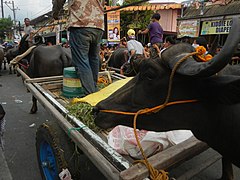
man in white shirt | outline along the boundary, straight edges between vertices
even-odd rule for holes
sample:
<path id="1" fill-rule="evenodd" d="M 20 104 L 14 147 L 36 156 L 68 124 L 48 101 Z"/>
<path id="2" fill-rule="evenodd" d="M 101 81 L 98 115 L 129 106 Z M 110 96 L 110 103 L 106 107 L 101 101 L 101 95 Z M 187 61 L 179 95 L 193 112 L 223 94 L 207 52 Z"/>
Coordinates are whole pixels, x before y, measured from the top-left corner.
<path id="1" fill-rule="evenodd" d="M 127 33 L 128 36 L 127 47 L 129 55 L 128 61 L 122 65 L 120 69 L 120 73 L 125 75 L 128 76 L 132 76 L 137 74 L 138 72 L 139 65 L 140 65 L 142 60 L 144 60 L 147 56 L 146 54 L 143 46 L 139 41 L 135 40 L 135 32 L 133 29 L 129 29 Z"/>
<path id="2" fill-rule="evenodd" d="M 25 22 L 24 27 L 24 31 L 25 35 L 29 35 L 26 39 L 29 43 L 30 47 L 32 44 L 32 38 L 34 31 L 33 27 L 30 25 L 30 19 L 28 18 L 24 18 L 24 24 Z"/>
<path id="3" fill-rule="evenodd" d="M 128 39 L 127 43 L 127 47 L 129 52 L 129 58 L 130 56 L 129 60 L 133 55 L 135 55 L 145 56 L 145 53 L 143 45 L 139 42 L 140 41 L 135 40 L 135 31 L 133 29 L 129 29 L 127 33 L 129 41 Z"/>
<path id="4" fill-rule="evenodd" d="M 34 30 L 30 24 L 30 19 L 29 18 L 25 18 L 24 21 L 25 25 L 24 26 L 24 33 L 29 35 L 34 32 Z"/>

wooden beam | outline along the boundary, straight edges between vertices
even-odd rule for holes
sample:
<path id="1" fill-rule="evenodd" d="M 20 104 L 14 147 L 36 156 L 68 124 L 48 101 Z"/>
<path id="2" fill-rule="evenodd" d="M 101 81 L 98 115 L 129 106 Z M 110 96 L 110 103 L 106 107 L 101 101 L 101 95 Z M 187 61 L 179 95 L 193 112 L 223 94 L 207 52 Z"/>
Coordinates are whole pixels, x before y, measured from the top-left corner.
<path id="1" fill-rule="evenodd" d="M 156 154 L 156 155 L 152 156 L 148 159 L 150 164 L 155 168 L 160 170 L 163 169 L 165 170 L 172 166 L 177 165 L 195 156 L 209 148 L 208 147 L 207 144 L 202 142 L 198 140 L 194 137 L 193 137 L 181 143 L 171 147 L 163 151 Z M 125 170 L 120 173 L 120 178 L 124 180 L 130 180 L 143 179 L 149 176 L 149 173 L 147 168 L 143 164 L 139 163 Z"/>
<path id="2" fill-rule="evenodd" d="M 54 83 L 50 84 L 45 84 L 41 85 L 44 89 L 53 90 L 62 90 L 60 89 L 64 86 L 63 85 L 62 83 Z"/>
<path id="3" fill-rule="evenodd" d="M 59 80 L 63 79 L 63 76 L 48 76 L 50 77 L 46 77 L 34 78 L 26 79 L 26 81 L 25 79 L 26 83 L 33 83 L 38 82 L 39 83 L 47 81 L 52 81 Z"/>
<path id="4" fill-rule="evenodd" d="M 16 69 L 18 73 L 22 76 L 23 80 L 31 79 L 28 75 L 24 74 L 26 73 L 24 72 L 18 67 Z"/>
<path id="5" fill-rule="evenodd" d="M 202 171 L 207 168 L 214 164 L 214 163 L 222 158 L 222 156 L 218 154 L 217 154 L 213 156 L 212 156 L 204 161 L 204 162 L 197 164 L 199 165 L 192 168 L 179 177 L 175 178 L 178 180 L 186 180 L 190 179 L 201 172 Z"/>
<path id="6" fill-rule="evenodd" d="M 59 76 L 51 76 L 47 77 L 33 78 L 28 77 L 26 80 L 26 83 L 40 83 L 42 82 L 49 81 L 62 80 L 63 78 L 63 76 L 61 75 Z M 107 73 L 108 73 L 112 74 L 116 72 L 114 71 L 103 71 L 98 73 L 100 74 L 98 75 L 107 75 Z M 24 74 L 26 75 L 24 72 L 23 73 Z M 21 74 L 22 75 L 22 72 Z"/>

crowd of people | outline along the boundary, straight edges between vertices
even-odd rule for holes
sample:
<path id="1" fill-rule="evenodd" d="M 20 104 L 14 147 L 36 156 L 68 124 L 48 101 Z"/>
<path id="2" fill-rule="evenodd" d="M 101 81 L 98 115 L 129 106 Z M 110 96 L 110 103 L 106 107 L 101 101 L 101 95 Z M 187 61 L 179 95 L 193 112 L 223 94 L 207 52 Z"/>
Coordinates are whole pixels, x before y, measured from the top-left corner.
<path id="1" fill-rule="evenodd" d="M 152 55 L 149 51 L 149 47 L 147 46 L 144 47 L 140 42 L 136 40 L 136 32 L 132 29 L 128 30 L 126 38 L 122 38 L 118 47 L 114 46 L 108 47 L 104 44 L 100 47 L 100 43 L 104 30 L 104 4 L 102 4 L 97 0 L 87 0 L 87 2 L 88 6 L 85 6 L 81 0 L 75 0 L 69 9 L 69 16 L 68 29 L 70 32 L 70 36 L 69 41 L 72 54 L 72 60 L 74 64 L 82 85 L 84 92 L 84 96 L 97 91 L 97 82 L 99 67 L 99 54 L 102 60 L 110 56 L 111 52 L 120 47 L 124 47 L 127 49 L 126 54 L 126 62 L 129 62 L 131 58 L 137 56 L 141 56 L 146 58 Z M 160 49 L 162 48 L 163 38 L 163 30 L 159 22 L 161 17 L 159 13 L 155 13 L 152 17 L 152 21 L 147 28 L 143 31 L 139 31 L 138 33 L 143 34 L 150 33 L 150 44 L 155 45 Z M 64 4 L 66 0 L 53 0 L 53 19 L 59 19 L 59 13 Z M 110 39 L 120 39 L 118 27 L 114 27 L 111 31 L 112 31 Z"/>
<path id="2" fill-rule="evenodd" d="M 187 43 L 191 44 L 195 49 L 200 46 L 206 49 L 204 56 L 211 57 L 219 53 L 222 47 L 220 46 L 210 47 L 214 45 L 209 43 L 204 37 L 197 37 L 193 38 L 185 36 L 178 39 L 176 36 L 171 35 L 163 37 L 161 25 L 156 25 L 157 22 L 159 24 L 160 15 L 157 13 L 152 16 L 152 23 L 149 24 L 148 28 L 143 31 L 139 30 L 137 34 L 132 28 L 127 31 L 127 36 L 120 39 L 120 43 L 114 46 L 105 44 L 101 46 L 100 53 L 104 59 L 104 56 L 108 58 L 117 48 L 126 48 L 124 58 L 126 63 L 122 66 L 120 72 L 124 74 L 124 70 L 126 64 L 130 62 L 133 57 L 137 57 L 139 58 L 143 57 L 147 59 L 151 57 L 161 56 L 161 52 L 162 52 L 169 47 L 175 44 L 180 42 Z M 137 40 L 137 36 L 139 33 L 142 34 L 146 33 L 150 33 L 150 43 L 144 44 Z M 232 64 L 236 64 L 240 61 L 240 57 L 237 55 L 232 58 Z M 209 61 L 212 58 L 208 58 Z"/>
<path id="3" fill-rule="evenodd" d="M 124 56 L 126 63 L 129 63 L 133 57 L 144 57 L 145 59 L 158 56 L 163 51 L 170 46 L 180 41 L 190 40 L 188 39 L 178 39 L 174 36 L 168 36 L 164 38 L 164 32 L 160 22 L 161 16 L 158 12 L 152 15 L 150 23 L 145 30 L 140 30 L 136 33 L 134 29 L 129 29 L 125 37 L 120 39 L 119 28 L 115 26 L 112 30 L 113 39 L 120 40 L 120 44 L 105 44 L 107 43 L 100 44 L 104 30 L 104 5 L 97 0 L 87 0 L 88 6 L 82 6 L 83 2 L 80 0 L 76 0 L 69 10 L 69 16 L 68 29 L 70 33 L 68 42 L 63 44 L 63 46 L 70 47 L 72 55 L 72 60 L 82 85 L 84 92 L 84 96 L 97 91 L 97 83 L 99 68 L 99 62 L 103 61 L 110 57 L 112 53 L 118 48 L 126 48 L 125 54 Z M 59 13 L 66 0 L 53 0 L 53 19 L 59 19 Z M 24 29 L 25 34 L 29 35 L 29 42 L 32 42 L 32 36 L 34 32 L 29 19 L 25 17 L 24 22 L 25 22 Z M 203 46 L 207 49 L 207 53 L 211 53 L 208 49 L 207 41 L 202 38 L 197 38 L 193 43 L 192 41 L 194 47 L 199 46 Z M 149 34 L 150 38 L 150 42 L 147 44 L 143 44 L 135 37 L 140 34 Z M 84 7 L 83 10 L 79 8 Z M 101 61 L 98 60 L 100 56 Z M 48 45 L 53 45 L 49 43 Z"/>
<path id="4" fill-rule="evenodd" d="M 163 35 L 163 29 L 161 26 L 159 21 L 161 17 L 159 13 L 155 13 L 152 15 L 151 22 L 145 30 L 140 30 L 136 33 L 134 29 L 128 29 L 126 36 L 120 39 L 119 32 L 119 28 L 115 27 L 113 30 L 114 38 L 120 40 L 119 44 L 105 44 L 107 43 L 100 44 L 104 30 L 104 10 L 103 5 L 96 0 L 88 0 L 91 8 L 95 10 L 90 15 L 86 16 L 88 9 L 79 11 L 79 9 L 74 8 L 70 9 L 70 21 L 68 24 L 68 29 L 70 33 L 69 41 L 62 41 L 62 45 L 65 47 L 71 47 L 72 59 L 84 90 L 84 95 L 86 95 L 97 91 L 97 80 L 99 69 L 99 63 L 109 58 L 114 51 L 118 48 L 126 48 L 124 56 L 126 63 L 130 63 L 132 58 L 146 58 L 153 57 L 161 53 L 163 50 L 176 43 L 176 38 L 172 36 L 167 36 L 164 40 Z M 30 18 L 24 18 L 24 31 L 25 35 L 28 35 L 27 39 L 31 45 L 33 41 L 34 30 L 30 24 Z M 58 19 L 58 14 L 61 8 L 58 4 L 62 5 L 66 1 L 55 0 L 53 3 L 53 15 L 54 19 Z M 148 32 L 150 36 L 150 43 L 146 44 L 143 44 L 136 38 L 138 34 L 147 34 Z M 52 45 L 50 42 L 47 42 L 48 47 Z M 79 18 L 75 18 L 77 14 Z M 78 21 L 80 17 L 82 21 Z M 83 2 L 79 1 L 80 5 Z M 100 54 L 100 61 L 99 62 L 99 56 Z"/>
<path id="5" fill-rule="evenodd" d="M 28 35 L 27 39 L 26 39 L 31 45 L 32 43 L 33 38 L 34 34 L 34 30 L 35 31 L 33 27 L 30 25 L 30 21 L 31 22 L 29 18 L 24 18 L 24 23 L 23 30 L 24 34 L 22 35 Z M 4 42 L 3 42 L 2 46 L 5 48 L 9 49 L 10 48 L 19 44 L 19 40 L 8 40 Z"/>

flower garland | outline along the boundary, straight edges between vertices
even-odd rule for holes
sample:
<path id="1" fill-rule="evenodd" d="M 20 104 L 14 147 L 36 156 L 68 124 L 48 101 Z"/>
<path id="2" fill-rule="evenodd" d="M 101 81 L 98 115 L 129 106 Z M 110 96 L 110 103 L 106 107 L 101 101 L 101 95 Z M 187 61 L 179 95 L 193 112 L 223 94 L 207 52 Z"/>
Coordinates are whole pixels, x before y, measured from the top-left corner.
<path id="1" fill-rule="evenodd" d="M 212 59 L 212 55 L 209 54 L 205 55 L 206 51 L 206 48 L 203 46 L 199 46 L 195 48 L 196 52 L 198 52 L 198 54 L 196 55 L 199 60 L 203 62 L 206 62 Z"/>

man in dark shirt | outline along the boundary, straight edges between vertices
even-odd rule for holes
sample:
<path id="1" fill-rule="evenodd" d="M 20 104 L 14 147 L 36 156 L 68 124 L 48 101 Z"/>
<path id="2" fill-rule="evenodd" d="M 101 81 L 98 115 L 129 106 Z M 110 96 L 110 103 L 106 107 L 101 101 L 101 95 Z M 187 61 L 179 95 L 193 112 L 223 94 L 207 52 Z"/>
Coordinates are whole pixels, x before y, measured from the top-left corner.
<path id="1" fill-rule="evenodd" d="M 147 34 L 149 31 L 150 35 L 150 41 L 151 45 L 156 44 L 162 44 L 163 42 L 163 30 L 159 22 L 159 21 L 161 17 L 159 13 L 155 13 L 154 15 L 153 13 L 152 19 L 151 17 L 152 21 L 144 31 L 139 31 L 140 34 Z"/>

